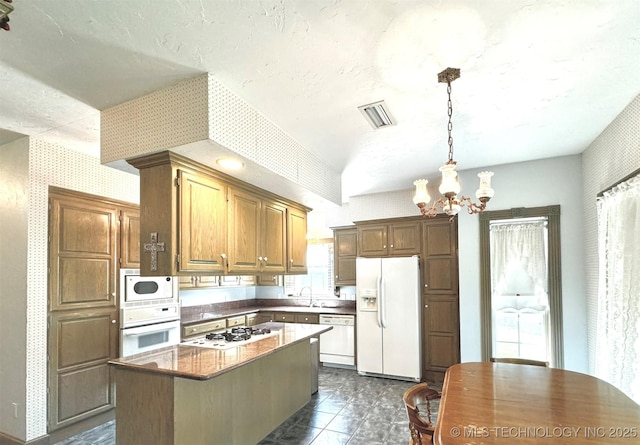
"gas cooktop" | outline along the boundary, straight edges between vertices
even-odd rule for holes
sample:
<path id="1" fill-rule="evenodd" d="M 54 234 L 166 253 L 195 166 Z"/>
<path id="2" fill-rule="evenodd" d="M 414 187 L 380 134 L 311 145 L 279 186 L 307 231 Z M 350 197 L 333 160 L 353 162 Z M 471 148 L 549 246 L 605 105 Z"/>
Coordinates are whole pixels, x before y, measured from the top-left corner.
<path id="1" fill-rule="evenodd" d="M 227 349 L 243 345 L 269 337 L 278 334 L 278 331 L 272 331 L 267 328 L 235 327 L 230 330 L 224 331 L 213 332 L 201 337 L 183 342 L 183 345 L 195 346 L 219 349 Z"/>

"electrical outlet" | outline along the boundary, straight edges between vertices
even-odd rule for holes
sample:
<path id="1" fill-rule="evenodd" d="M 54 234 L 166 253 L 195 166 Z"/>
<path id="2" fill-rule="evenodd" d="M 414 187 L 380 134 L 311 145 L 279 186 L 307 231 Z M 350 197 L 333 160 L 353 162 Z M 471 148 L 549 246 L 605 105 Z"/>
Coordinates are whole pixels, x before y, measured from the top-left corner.
<path id="1" fill-rule="evenodd" d="M 14 414 L 14 418 L 17 419 L 18 419 L 18 403 L 14 402 L 12 402 Z"/>

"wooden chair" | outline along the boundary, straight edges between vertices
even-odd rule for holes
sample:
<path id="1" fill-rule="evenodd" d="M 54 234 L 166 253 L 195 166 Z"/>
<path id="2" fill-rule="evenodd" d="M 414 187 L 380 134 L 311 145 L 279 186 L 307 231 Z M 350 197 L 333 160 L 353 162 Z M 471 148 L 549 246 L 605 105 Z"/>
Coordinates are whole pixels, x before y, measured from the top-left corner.
<path id="1" fill-rule="evenodd" d="M 442 397 L 439 392 L 429 387 L 428 384 L 423 382 L 415 385 L 410 388 L 404 393 L 403 398 L 407 412 L 411 437 L 409 445 L 416 445 L 433 444 L 434 426 L 431 419 L 431 406 L 430 401 Z M 418 404 L 426 404 L 427 409 L 426 418 L 422 416 L 418 408 Z"/>
<path id="2" fill-rule="evenodd" d="M 491 358 L 490 361 L 496 363 L 505 363 L 518 364 L 538 366 L 544 367 L 548 367 L 550 366 L 549 362 L 545 361 L 532 360 L 528 359 L 514 358 Z"/>

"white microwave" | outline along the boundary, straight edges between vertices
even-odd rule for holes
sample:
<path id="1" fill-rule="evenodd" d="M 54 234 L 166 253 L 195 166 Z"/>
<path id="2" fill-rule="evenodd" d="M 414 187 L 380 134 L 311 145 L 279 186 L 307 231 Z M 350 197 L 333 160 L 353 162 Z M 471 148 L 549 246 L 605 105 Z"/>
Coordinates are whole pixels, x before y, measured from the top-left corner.
<path id="1" fill-rule="evenodd" d="M 120 298 L 121 307 L 129 307 L 142 305 L 178 303 L 178 281 L 176 277 L 168 276 L 164 276 L 142 277 L 138 269 L 121 269 Z"/>

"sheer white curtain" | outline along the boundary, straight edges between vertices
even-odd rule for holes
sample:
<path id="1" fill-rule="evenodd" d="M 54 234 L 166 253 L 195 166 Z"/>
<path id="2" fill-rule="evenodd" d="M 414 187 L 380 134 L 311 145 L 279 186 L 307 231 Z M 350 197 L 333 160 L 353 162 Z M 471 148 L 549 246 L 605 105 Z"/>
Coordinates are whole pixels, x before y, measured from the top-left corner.
<path id="1" fill-rule="evenodd" d="M 517 290 L 517 284 L 510 280 L 510 271 L 523 270 L 531 283 L 524 283 L 520 279 L 520 285 L 524 287 L 518 293 L 546 293 L 548 287 L 547 272 L 545 222 L 541 221 L 534 222 L 500 223 L 491 226 L 491 239 L 490 246 L 492 282 L 494 293 L 501 294 L 510 293 Z M 530 289 L 524 290 L 527 286 Z"/>
<path id="2" fill-rule="evenodd" d="M 596 376 L 613 384 L 640 404 L 640 174 L 613 188 L 597 200 L 599 262 L 598 308 L 595 368 Z"/>

